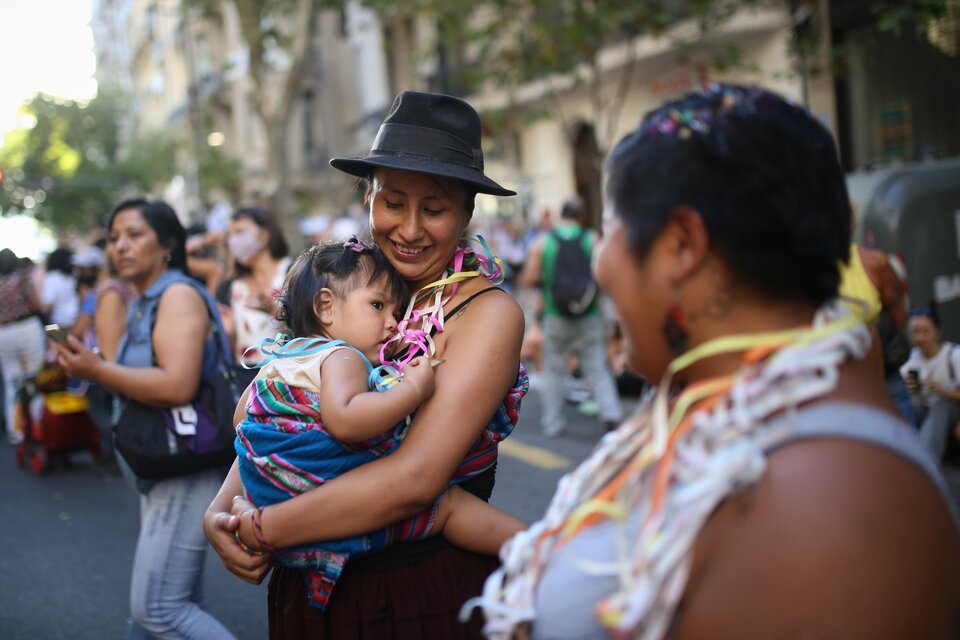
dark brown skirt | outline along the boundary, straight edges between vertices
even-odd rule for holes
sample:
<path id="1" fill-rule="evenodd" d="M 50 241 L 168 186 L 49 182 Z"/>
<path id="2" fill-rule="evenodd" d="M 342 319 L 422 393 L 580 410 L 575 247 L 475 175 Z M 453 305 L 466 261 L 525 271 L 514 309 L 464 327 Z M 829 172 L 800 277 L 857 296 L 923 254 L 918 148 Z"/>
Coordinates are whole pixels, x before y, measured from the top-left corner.
<path id="1" fill-rule="evenodd" d="M 351 572 L 348 566 L 337 582 L 326 612 L 308 604 L 305 580 L 299 570 L 276 566 L 269 583 L 268 601 L 269 637 L 273 640 L 465 640 L 481 638 L 482 614 L 476 609 L 468 623 L 459 623 L 459 610 L 466 600 L 480 594 L 484 580 L 499 565 L 496 557 L 476 554 L 450 546 L 410 565 L 377 572 Z"/>

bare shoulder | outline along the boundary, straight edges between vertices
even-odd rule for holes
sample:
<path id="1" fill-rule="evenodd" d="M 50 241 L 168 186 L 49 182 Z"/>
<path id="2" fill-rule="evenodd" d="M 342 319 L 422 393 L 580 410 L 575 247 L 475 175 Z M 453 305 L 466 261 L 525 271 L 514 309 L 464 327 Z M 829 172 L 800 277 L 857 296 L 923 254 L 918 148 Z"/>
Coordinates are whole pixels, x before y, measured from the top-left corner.
<path id="1" fill-rule="evenodd" d="M 791 444 L 771 454 L 764 478 L 754 487 L 726 500 L 717 508 L 697 540 L 692 571 L 677 618 L 677 638 L 738 638 L 749 637 L 885 639 L 904 638 L 955 638 L 960 633 L 960 537 L 940 492 L 922 470 L 901 456 L 874 445 L 836 438 L 819 438 Z"/>
<path id="2" fill-rule="evenodd" d="M 205 335 L 209 329 L 208 315 L 205 302 L 200 293 L 190 284 L 180 282 L 170 285 L 162 295 L 157 308 L 157 328 L 163 336 L 175 329 L 179 333 L 189 330 Z"/>
<path id="3" fill-rule="evenodd" d="M 205 302 L 203 298 L 196 288 L 189 284 L 184 282 L 177 282 L 170 285 L 161 296 L 158 311 L 162 310 L 166 307 L 171 307 L 181 310 L 203 309 L 205 306 Z"/>
<path id="4" fill-rule="evenodd" d="M 515 298 L 505 291 L 497 289 L 486 291 L 494 287 L 487 282 L 476 279 L 469 287 L 465 287 L 461 294 L 450 303 L 454 307 L 467 300 L 472 296 L 476 296 L 453 314 L 445 318 L 445 322 L 451 322 L 448 328 L 452 333 L 457 333 L 456 325 L 470 325 L 472 329 L 478 324 L 492 325 L 502 328 L 515 328 L 518 321 L 521 331 L 523 326 L 523 312 Z"/>

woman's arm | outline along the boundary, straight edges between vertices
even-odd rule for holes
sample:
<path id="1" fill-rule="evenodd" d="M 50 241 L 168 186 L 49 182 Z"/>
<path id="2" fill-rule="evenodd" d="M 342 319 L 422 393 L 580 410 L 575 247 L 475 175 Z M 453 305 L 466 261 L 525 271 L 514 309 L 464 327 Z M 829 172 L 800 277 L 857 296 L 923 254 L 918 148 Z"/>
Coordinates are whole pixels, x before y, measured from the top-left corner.
<path id="1" fill-rule="evenodd" d="M 673 625 L 675 638 L 762 638 L 811 637 L 857 639 L 942 638 L 957 637 L 957 605 L 960 592 L 960 540 L 943 499 L 931 481 L 908 460 L 870 443 L 823 438 L 791 444 L 772 453 L 760 484 L 728 497 L 712 514 L 697 538 L 689 579 Z"/>
<path id="2" fill-rule="evenodd" d="M 127 310 L 127 305 L 119 291 L 112 289 L 106 289 L 99 294 L 93 318 L 94 328 L 101 353 L 106 361 L 115 361 L 119 344 L 125 330 L 125 321 Z"/>
<path id="3" fill-rule="evenodd" d="M 330 434 L 342 442 L 361 442 L 379 435 L 395 426 L 418 407 L 434 390 L 434 374 L 427 357 L 419 357 L 411 361 L 404 369 L 404 375 L 400 382 L 383 392 L 370 391 L 367 382 L 367 366 L 352 349 L 339 349 L 336 353 L 330 354 L 321 366 L 322 385 L 319 404 L 324 426 Z"/>
<path id="4" fill-rule="evenodd" d="M 524 317 L 517 303 L 508 294 L 492 293 L 478 298 L 466 308 L 461 316 L 447 319 L 442 364 L 438 367 L 435 393 L 420 408 L 402 445 L 393 454 L 361 466 L 306 493 L 266 509 L 261 520 L 264 537 L 276 548 L 362 534 L 401 520 L 425 509 L 443 492 L 458 465 L 481 433 L 516 379 Z"/>
<path id="5" fill-rule="evenodd" d="M 76 322 L 70 330 L 70 334 L 80 340 L 82 340 L 85 333 L 92 323 L 92 316 L 88 313 L 79 313 Z"/>
<path id="6" fill-rule="evenodd" d="M 69 375 L 97 382 L 113 390 L 150 406 L 177 406 L 192 401 L 198 389 L 202 364 L 204 342 L 210 329 L 209 318 L 203 298 L 189 284 L 174 284 L 163 294 L 158 307 L 153 333 L 153 346 L 158 366 L 146 367 L 130 367 L 103 360 L 73 337 L 68 337 L 68 346 L 57 345 L 60 363 Z"/>
<path id="7" fill-rule="evenodd" d="M 243 550 L 235 540 L 234 533 L 239 523 L 239 519 L 229 513 L 235 497 L 242 493 L 242 485 L 237 460 L 232 466 L 220 490 L 206 511 L 203 522 L 204 533 L 228 570 L 240 578 L 253 584 L 260 584 L 270 569 L 270 555 L 253 555 Z"/>

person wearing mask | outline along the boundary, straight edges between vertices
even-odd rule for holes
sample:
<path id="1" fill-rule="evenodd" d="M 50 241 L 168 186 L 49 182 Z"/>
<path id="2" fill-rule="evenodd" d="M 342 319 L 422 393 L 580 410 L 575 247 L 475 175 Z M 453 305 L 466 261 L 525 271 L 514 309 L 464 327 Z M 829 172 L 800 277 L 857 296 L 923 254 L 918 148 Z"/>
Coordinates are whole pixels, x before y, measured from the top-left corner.
<path id="1" fill-rule="evenodd" d="M 227 245 L 233 261 L 233 278 L 224 282 L 225 296 L 218 296 L 228 309 L 223 311 L 228 332 L 233 338 L 235 360 L 239 362 L 256 363 L 264 356 L 258 349 L 244 354 L 250 346 L 277 333 L 278 325 L 274 318 L 276 309 L 275 296 L 279 292 L 291 263 L 287 242 L 274 215 L 268 210 L 258 207 L 243 207 L 234 212 L 228 228 Z"/>
<path id="2" fill-rule="evenodd" d="M 20 268 L 20 262 L 12 250 L 5 248 L 0 251 L 0 371 L 2 375 L 4 394 L 4 416 L 7 438 L 13 444 L 19 443 L 24 436 L 15 423 L 17 393 L 18 387 L 24 377 L 35 374 L 43 364 L 45 338 L 39 314 L 44 309 L 32 284 L 30 271 Z"/>
<path id="3" fill-rule="evenodd" d="M 70 375 L 97 383 L 119 395 L 155 407 L 177 407 L 195 399 L 202 377 L 214 374 L 221 361 L 222 346 L 212 328 L 220 320 L 215 301 L 201 285 L 190 277 L 186 265 L 185 232 L 172 208 L 163 202 L 134 199 L 118 203 L 108 222 L 108 251 L 121 277 L 130 282 L 140 296 L 130 304 L 123 336 L 114 362 L 103 358 L 70 335 L 66 345 L 57 345 L 58 361 Z M 230 639 L 234 637 L 218 620 L 204 610 L 203 575 L 206 547 L 201 526 L 202 514 L 222 482 L 224 470 L 216 469 L 155 481 L 136 478 L 117 451 L 120 467 L 140 492 L 141 524 L 133 565 L 130 593 L 132 622 L 127 637 L 190 638 L 200 640 Z"/>

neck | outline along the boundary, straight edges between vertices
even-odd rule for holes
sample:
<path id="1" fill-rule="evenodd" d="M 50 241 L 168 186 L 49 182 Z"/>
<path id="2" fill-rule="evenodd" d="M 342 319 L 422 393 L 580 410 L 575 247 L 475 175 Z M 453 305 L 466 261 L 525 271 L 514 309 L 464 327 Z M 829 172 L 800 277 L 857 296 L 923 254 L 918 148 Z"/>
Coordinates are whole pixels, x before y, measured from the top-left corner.
<path id="1" fill-rule="evenodd" d="M 921 349 L 921 352 L 924 357 L 928 359 L 936 356 L 940 351 L 943 345 L 939 342 L 934 342 Z"/>
<path id="2" fill-rule="evenodd" d="M 140 281 L 131 283 L 140 295 L 143 295 L 148 288 L 164 273 L 168 270 L 165 265 L 164 267 Z"/>
<path id="3" fill-rule="evenodd" d="M 265 250 L 259 253 L 254 259 L 250 265 L 251 274 L 255 279 L 268 278 L 272 279 L 275 273 L 276 265 L 279 261 L 272 256 L 269 251 Z"/>
<path id="4" fill-rule="evenodd" d="M 689 323 L 688 351 L 700 345 L 721 337 L 784 331 L 810 326 L 817 309 L 810 304 L 787 301 L 772 303 L 768 301 L 738 301 L 726 315 L 704 313 L 694 316 L 698 319 Z M 690 365 L 680 375 L 681 382 L 688 384 L 702 380 L 731 374 L 743 365 L 743 351 L 734 351 L 704 358 Z"/>

